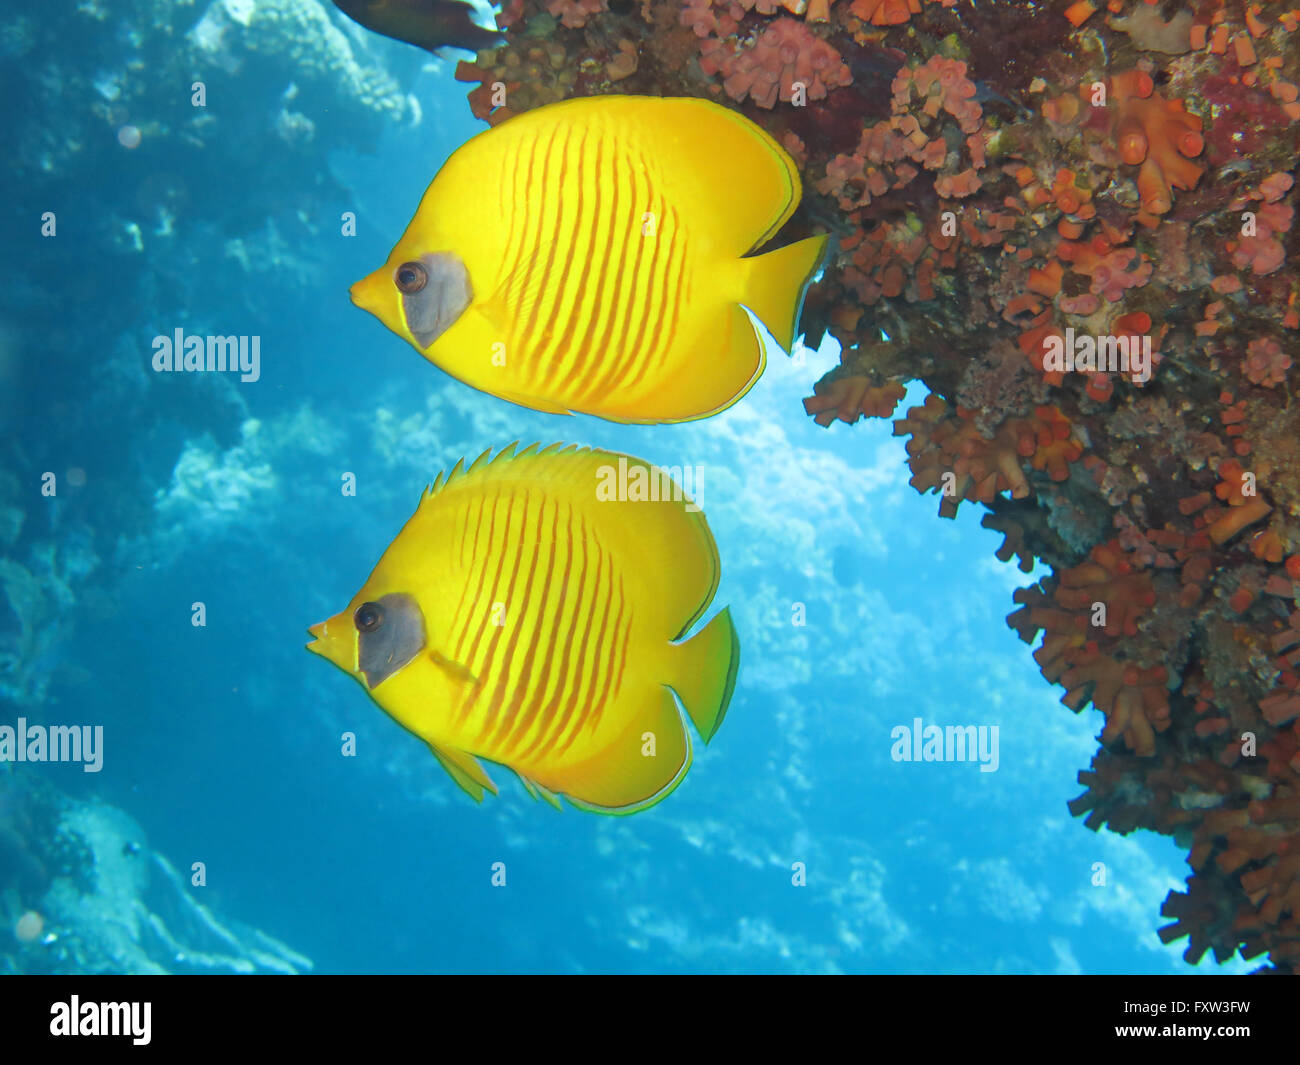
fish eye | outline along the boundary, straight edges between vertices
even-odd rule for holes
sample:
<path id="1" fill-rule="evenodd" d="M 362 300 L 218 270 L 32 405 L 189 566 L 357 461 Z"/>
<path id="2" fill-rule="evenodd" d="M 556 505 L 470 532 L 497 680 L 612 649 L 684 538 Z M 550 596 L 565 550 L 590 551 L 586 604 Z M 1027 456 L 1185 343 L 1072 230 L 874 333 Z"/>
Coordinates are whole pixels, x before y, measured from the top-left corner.
<path id="1" fill-rule="evenodd" d="M 373 602 L 368 602 L 361 605 L 354 614 L 354 622 L 358 630 L 363 633 L 375 632 L 382 624 L 384 619 L 384 609 L 378 604 Z"/>
<path id="2" fill-rule="evenodd" d="M 398 267 L 394 277 L 396 285 L 403 294 L 411 294 L 419 292 L 426 286 L 428 279 L 427 271 L 420 262 L 407 262 Z"/>

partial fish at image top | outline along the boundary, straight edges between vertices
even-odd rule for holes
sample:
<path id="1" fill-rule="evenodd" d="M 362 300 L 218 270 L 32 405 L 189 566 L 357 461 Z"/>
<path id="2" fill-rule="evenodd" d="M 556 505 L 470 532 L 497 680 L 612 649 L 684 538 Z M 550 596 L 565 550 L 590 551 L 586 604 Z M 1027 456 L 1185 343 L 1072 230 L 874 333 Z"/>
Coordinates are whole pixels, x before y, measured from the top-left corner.
<path id="1" fill-rule="evenodd" d="M 475 388 L 531 409 L 554 413 L 582 412 L 622 423 L 666 423 L 704 418 L 731 406 L 755 383 L 765 365 L 764 343 L 743 308 L 749 308 L 787 351 L 794 339 L 802 294 L 822 260 L 827 240 L 823 234 L 752 257 L 791 217 L 803 192 L 795 163 L 768 133 L 736 112 L 703 99 L 605 96 L 567 100 L 518 115 L 470 140 L 452 155 L 425 192 L 417 212 L 384 266 L 351 287 L 351 298 L 442 369 Z"/>
<path id="2" fill-rule="evenodd" d="M 334 0 L 335 6 L 355 22 L 377 34 L 410 44 L 435 54 L 446 48 L 477 50 L 491 48 L 501 43 L 502 35 L 473 22 L 474 7 L 460 0 Z"/>

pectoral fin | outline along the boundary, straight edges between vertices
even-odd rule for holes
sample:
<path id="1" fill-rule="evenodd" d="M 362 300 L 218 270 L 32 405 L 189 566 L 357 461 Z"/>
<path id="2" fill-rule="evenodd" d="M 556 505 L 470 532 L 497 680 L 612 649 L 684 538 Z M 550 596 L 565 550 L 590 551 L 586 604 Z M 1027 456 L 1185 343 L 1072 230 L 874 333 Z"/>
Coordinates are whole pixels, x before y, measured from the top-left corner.
<path id="1" fill-rule="evenodd" d="M 435 650 L 430 652 L 430 660 L 442 670 L 451 679 L 460 685 L 478 685 L 478 678 L 464 665 L 448 658 L 439 651 Z"/>
<path id="2" fill-rule="evenodd" d="M 476 307 L 503 341 L 509 336 L 523 331 L 535 317 L 539 303 L 544 297 L 552 268 L 563 264 L 554 264 L 555 242 L 549 241 L 521 260 L 494 291 Z"/>

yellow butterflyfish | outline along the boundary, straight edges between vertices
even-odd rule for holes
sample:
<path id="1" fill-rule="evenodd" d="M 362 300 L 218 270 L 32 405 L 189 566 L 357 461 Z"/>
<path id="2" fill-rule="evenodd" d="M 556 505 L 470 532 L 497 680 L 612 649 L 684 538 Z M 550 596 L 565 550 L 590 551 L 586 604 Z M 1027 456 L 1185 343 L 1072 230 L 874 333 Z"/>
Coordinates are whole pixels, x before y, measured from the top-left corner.
<path id="1" fill-rule="evenodd" d="M 771 239 L 799 205 L 802 187 L 795 163 L 771 136 L 741 114 L 711 101 L 693 98 L 601 96 L 563 101 L 520 114 L 470 140 L 452 155 L 428 187 L 412 220 L 384 266 L 351 287 L 351 298 L 445 371 L 477 389 L 532 409 L 556 413 L 583 412 L 618 422 L 659 423 L 700 419 L 730 406 L 754 384 L 765 366 L 764 343 L 743 308 L 748 307 L 787 351 L 793 341 L 802 297 L 823 256 L 827 237 L 818 235 L 764 254 L 751 254 Z"/>
<path id="2" fill-rule="evenodd" d="M 345 611 L 309 629 L 315 640 L 307 646 L 356 678 L 385 712 L 428 744 L 451 777 L 476 800 L 495 788 L 478 759 L 500 763 L 516 772 L 530 793 L 558 805 L 559 794 L 586 810 L 629 813 L 657 802 L 677 786 L 691 764 L 691 742 L 682 707 L 707 743 L 720 726 L 734 688 L 740 648 L 728 609 L 683 640 L 714 598 L 719 579 L 718 551 L 703 515 L 668 472 L 626 455 L 557 444 L 483 456 L 437 479 Z"/>

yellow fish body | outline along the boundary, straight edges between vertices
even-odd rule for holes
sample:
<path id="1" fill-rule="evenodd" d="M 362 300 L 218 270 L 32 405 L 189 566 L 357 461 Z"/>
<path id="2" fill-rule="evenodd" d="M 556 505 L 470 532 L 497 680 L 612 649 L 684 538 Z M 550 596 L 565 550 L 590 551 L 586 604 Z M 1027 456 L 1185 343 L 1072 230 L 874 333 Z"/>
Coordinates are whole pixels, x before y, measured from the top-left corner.
<path id="1" fill-rule="evenodd" d="M 352 287 L 351 298 L 442 369 L 475 388 L 529 408 L 556 413 L 582 412 L 621 422 L 676 422 L 704 417 L 730 406 L 751 387 L 764 370 L 764 344 L 741 306 L 749 307 L 784 349 L 792 345 L 801 298 L 824 253 L 825 235 L 747 258 L 775 234 L 799 204 L 802 187 L 794 161 L 764 130 L 734 111 L 703 99 L 603 96 L 569 100 L 525 112 L 473 138 L 453 154 L 426 190 L 417 212 L 384 266 Z"/>
<path id="2" fill-rule="evenodd" d="M 691 746 L 677 698 L 707 743 L 721 723 L 733 690 L 739 651 L 734 626 L 725 608 L 691 638 L 677 642 L 706 611 L 720 579 L 716 546 L 702 514 L 663 472 L 625 455 L 555 444 L 543 450 L 510 448 L 439 477 L 345 611 L 311 628 L 313 650 L 355 677 L 389 716 L 427 742 L 446 770 L 476 800 L 494 787 L 477 758 L 498 762 L 516 771 L 534 797 L 563 795 L 584 808 L 621 814 L 644 808 L 671 792 L 690 768 Z M 643 499 L 630 486 L 637 481 L 653 490 Z"/>

